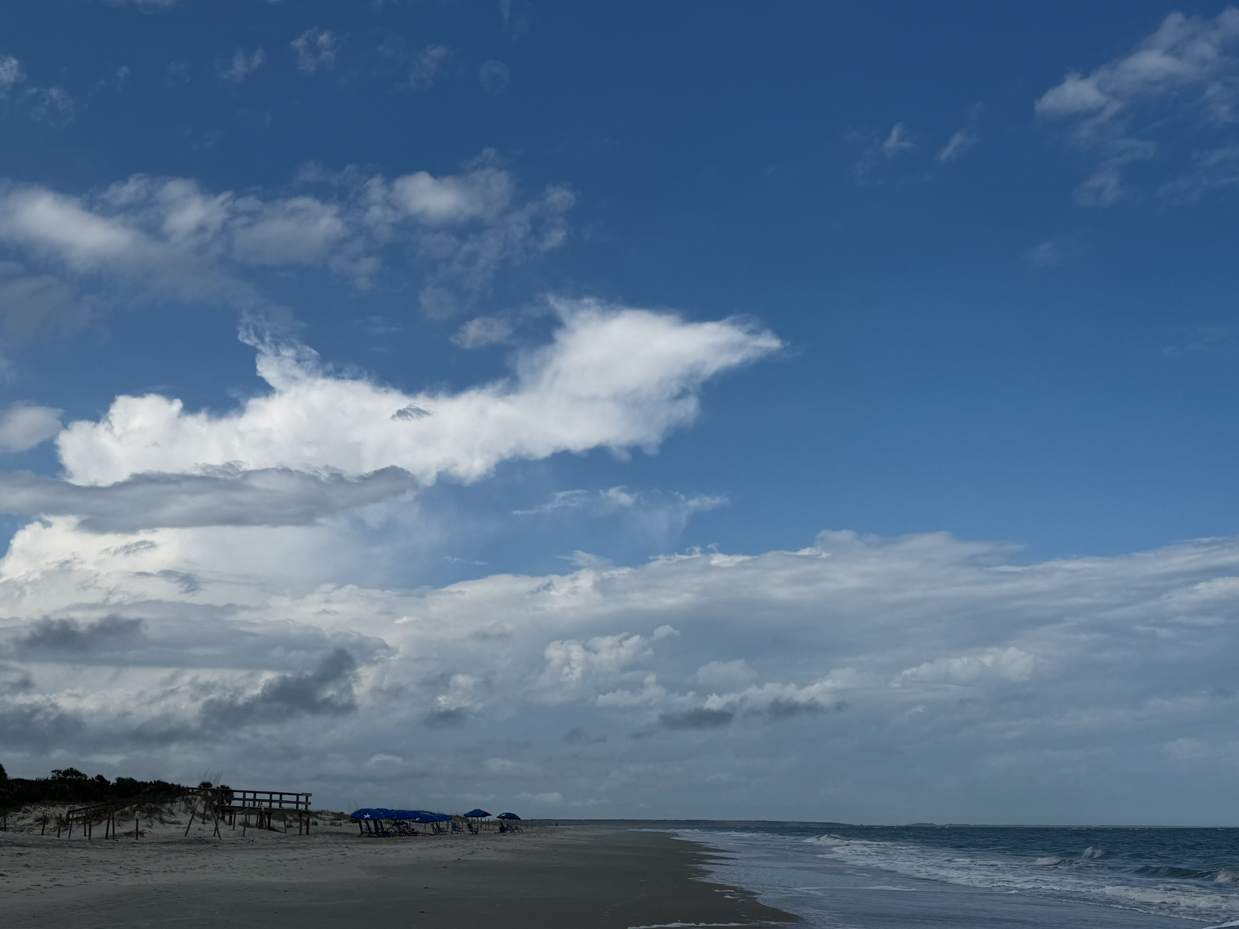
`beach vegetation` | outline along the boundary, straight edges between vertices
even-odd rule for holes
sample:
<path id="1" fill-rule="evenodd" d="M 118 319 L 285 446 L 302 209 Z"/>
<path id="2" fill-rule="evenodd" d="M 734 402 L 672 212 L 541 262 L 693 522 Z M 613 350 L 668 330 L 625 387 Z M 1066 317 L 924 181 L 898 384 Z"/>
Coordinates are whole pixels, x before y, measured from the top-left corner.
<path id="1" fill-rule="evenodd" d="M 100 773 L 92 777 L 73 767 L 52 770 L 47 777 L 27 778 L 9 777 L 0 765 L 0 807 L 7 809 L 44 804 L 66 804 L 89 805 L 118 802 L 153 794 L 173 794 L 185 790 L 183 786 L 161 780 L 142 780 L 122 775 L 111 780 Z"/>

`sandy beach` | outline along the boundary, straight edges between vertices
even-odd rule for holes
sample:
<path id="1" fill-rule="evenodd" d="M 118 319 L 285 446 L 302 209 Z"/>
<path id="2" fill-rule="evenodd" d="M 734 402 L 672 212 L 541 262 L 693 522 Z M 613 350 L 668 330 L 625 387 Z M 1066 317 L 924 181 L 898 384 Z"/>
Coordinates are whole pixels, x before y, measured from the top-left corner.
<path id="1" fill-rule="evenodd" d="M 756 902 L 748 892 L 696 879 L 707 854 L 702 846 L 662 834 L 582 827 L 536 829 L 522 833 L 367 840 L 347 828 L 321 828 L 309 837 L 261 831 L 225 830 L 222 841 L 199 834 L 184 838 L 167 833 L 149 839 L 87 840 L 0 833 L 0 919 L 7 928 L 74 929 L 101 927 L 296 926 L 300 929 L 373 924 L 425 927 L 597 927 L 601 929 L 696 924 L 743 926 L 793 921 L 794 917 Z"/>

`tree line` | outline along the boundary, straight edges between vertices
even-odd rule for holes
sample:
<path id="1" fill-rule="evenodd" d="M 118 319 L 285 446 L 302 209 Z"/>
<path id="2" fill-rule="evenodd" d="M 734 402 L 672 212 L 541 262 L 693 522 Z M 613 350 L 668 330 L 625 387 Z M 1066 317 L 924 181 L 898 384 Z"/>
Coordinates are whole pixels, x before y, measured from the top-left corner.
<path id="1" fill-rule="evenodd" d="M 10 778 L 0 763 L 0 807 L 9 809 L 38 804 L 69 804 L 88 805 L 124 801 L 150 794 L 169 794 L 184 791 L 184 786 L 160 780 L 147 781 L 121 776 L 111 780 L 100 774 L 92 777 L 73 767 L 52 770 L 49 776 L 34 778 Z"/>

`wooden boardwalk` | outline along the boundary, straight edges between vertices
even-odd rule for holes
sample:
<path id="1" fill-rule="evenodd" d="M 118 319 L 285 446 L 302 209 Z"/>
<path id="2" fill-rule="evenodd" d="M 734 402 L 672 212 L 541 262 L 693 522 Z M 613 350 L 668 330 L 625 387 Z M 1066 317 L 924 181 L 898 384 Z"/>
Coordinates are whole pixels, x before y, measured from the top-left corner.
<path id="1" fill-rule="evenodd" d="M 151 817 L 154 808 L 181 801 L 192 804 L 185 832 L 186 837 L 197 816 L 204 826 L 209 821 L 214 824 L 213 836 L 222 838 L 219 825 L 226 823 L 235 829 L 238 814 L 242 816 L 242 836 L 250 826 L 251 816 L 255 828 L 274 829 L 272 815 L 277 812 L 296 814 L 299 835 L 309 835 L 311 822 L 310 793 L 260 790 L 241 790 L 223 787 L 199 787 L 185 789 L 172 794 L 149 795 L 110 803 L 74 808 L 66 812 L 63 823 L 57 822 L 57 837 L 64 829 L 68 838 L 72 838 L 75 825 L 85 839 L 93 839 L 93 826 L 102 825 L 105 838 L 118 839 L 117 826 L 121 814 L 133 813 L 135 841 L 140 838 L 143 807 Z"/>

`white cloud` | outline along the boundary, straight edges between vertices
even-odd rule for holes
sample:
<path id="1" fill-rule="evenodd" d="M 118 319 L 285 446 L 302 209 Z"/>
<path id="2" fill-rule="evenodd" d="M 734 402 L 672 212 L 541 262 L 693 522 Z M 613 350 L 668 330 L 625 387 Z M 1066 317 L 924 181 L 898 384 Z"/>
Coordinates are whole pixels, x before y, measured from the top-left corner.
<path id="1" fill-rule="evenodd" d="M 940 658 L 903 671 L 896 680 L 896 685 L 902 686 L 914 683 L 970 684 L 989 676 L 1019 682 L 1027 681 L 1033 674 L 1036 664 L 1035 655 L 1015 647 L 987 649 L 977 653 L 956 657 Z"/>
<path id="2" fill-rule="evenodd" d="M 508 207 L 512 198 L 512 178 L 508 173 L 490 164 L 483 163 L 465 175 L 436 178 L 424 171 L 404 176 L 394 181 L 389 189 L 393 206 L 418 219 L 433 224 L 454 224 L 480 218 L 493 217 Z"/>
<path id="3" fill-rule="evenodd" d="M 463 348 L 470 349 L 503 342 L 513 333 L 512 325 L 505 320 L 495 317 L 477 317 L 465 323 L 452 338 L 453 342 Z"/>
<path id="4" fill-rule="evenodd" d="M 540 690 L 544 701 L 554 703 L 576 700 L 595 700 L 602 696 L 601 692 L 622 680 L 626 669 L 636 661 L 651 656 L 651 641 L 640 635 L 620 635 L 594 637 L 585 643 L 574 640 L 559 640 L 551 642 L 544 651 L 546 665 L 541 677 Z M 603 700 L 604 704 L 616 705 L 613 696 L 609 701 Z"/>
<path id="5" fill-rule="evenodd" d="M 0 242 L 63 265 L 74 274 L 100 274 L 158 294 L 229 302 L 245 307 L 261 306 L 264 300 L 244 279 L 252 265 L 321 265 L 365 285 L 381 269 L 386 252 L 412 250 L 424 272 L 425 292 L 438 295 L 440 315 L 476 301 L 502 267 L 526 261 L 562 245 L 568 234 L 567 214 L 575 199 L 568 189 L 554 185 L 530 200 L 518 197 L 515 180 L 489 151 L 458 174 L 435 176 L 419 171 L 390 180 L 380 176 L 310 178 L 324 184 L 324 195 L 269 196 L 205 191 L 193 180 L 139 175 L 83 197 L 66 195 L 38 185 L 0 185 Z"/>
<path id="6" fill-rule="evenodd" d="M 0 413 L 0 452 L 12 453 L 25 451 L 53 437 L 60 431 L 61 425 L 60 418 L 62 411 L 40 406 L 19 402 L 11 404 Z"/>
<path id="7" fill-rule="evenodd" d="M 265 59 L 265 51 L 260 48 L 247 52 L 239 48 L 234 53 L 231 60 L 217 65 L 217 74 L 221 79 L 234 84 L 240 84 L 262 65 Z"/>
<path id="8" fill-rule="evenodd" d="M 334 67 L 339 41 L 330 30 L 311 28 L 305 31 L 289 44 L 296 56 L 298 70 L 305 74 L 314 74 L 318 69 L 329 70 Z"/>
<path id="9" fill-rule="evenodd" d="M 506 91 L 510 80 L 510 71 L 507 65 L 500 61 L 492 59 L 483 63 L 479 71 L 479 80 L 484 90 L 490 93 L 498 95 Z"/>
<path id="10" fill-rule="evenodd" d="M 672 315 L 584 302 L 556 302 L 562 323 L 550 344 L 519 355 L 514 379 L 454 393 L 436 392 L 409 394 L 365 380 L 327 375 L 312 351 L 296 345 L 261 345 L 257 372 L 272 387 L 269 394 L 247 400 L 237 412 L 222 416 L 186 412 L 179 401 L 156 395 L 117 398 L 102 422 L 72 422 L 57 443 L 70 481 L 104 485 L 141 473 L 200 473 L 212 467 L 330 469 L 357 476 L 393 466 L 405 469 L 428 485 L 444 474 L 469 482 L 485 476 L 501 459 L 539 459 L 559 452 L 638 446 L 652 451 L 669 432 L 696 419 L 702 385 L 718 373 L 759 359 L 781 347 L 777 337 L 737 321 L 690 323 Z M 401 414 L 410 407 L 426 412 L 414 418 Z"/>
<path id="11" fill-rule="evenodd" d="M 1151 160 L 1164 147 L 1172 149 L 1185 136 L 1197 137 L 1228 126 L 1239 98 L 1239 10 L 1229 6 L 1212 20 L 1173 12 L 1156 31 L 1125 56 L 1113 60 L 1088 73 L 1072 72 L 1035 102 L 1037 116 L 1067 124 L 1073 144 L 1097 156 L 1098 164 L 1077 190 L 1076 197 L 1081 205 L 1105 207 L 1131 196 L 1124 182 L 1126 169 L 1135 162 Z M 1202 192 L 1219 185 L 1193 179 L 1209 176 L 1208 153 L 1177 184 Z M 1170 202 L 1190 202 L 1193 196 L 1175 198 L 1173 181 Z"/>
<path id="12" fill-rule="evenodd" d="M 233 249 L 237 260 L 257 264 L 314 264 L 323 262 L 334 248 L 347 236 L 349 230 L 339 206 L 322 202 L 312 197 L 300 196 L 269 203 L 241 201 L 235 218 L 233 232 Z"/>

